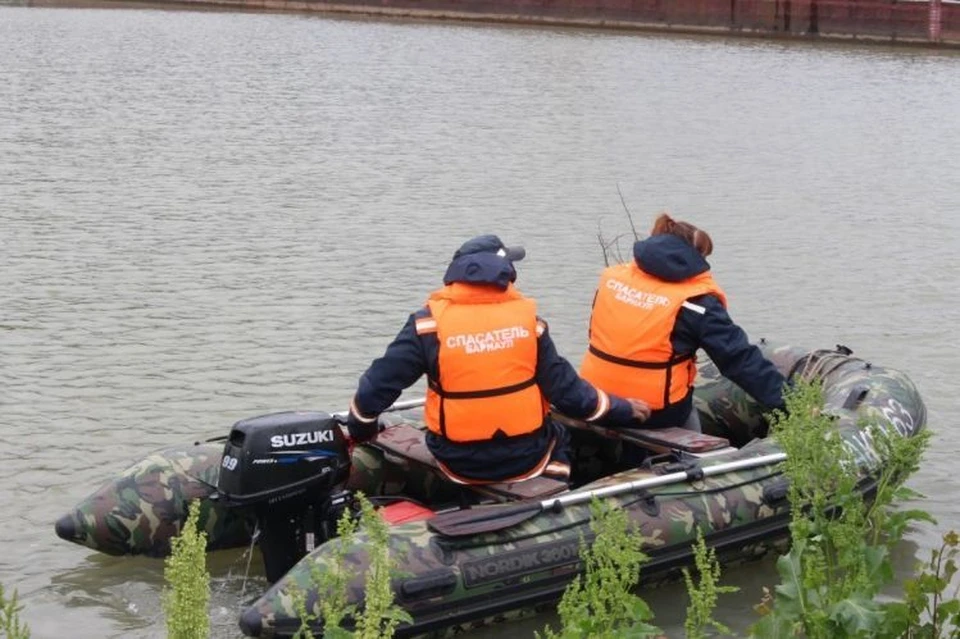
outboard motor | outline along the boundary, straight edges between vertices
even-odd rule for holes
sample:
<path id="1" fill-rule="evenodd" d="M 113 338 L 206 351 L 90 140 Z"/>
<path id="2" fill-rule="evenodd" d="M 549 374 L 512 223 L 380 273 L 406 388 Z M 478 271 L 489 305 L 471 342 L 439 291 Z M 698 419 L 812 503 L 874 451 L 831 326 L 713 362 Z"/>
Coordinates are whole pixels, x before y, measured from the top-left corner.
<path id="1" fill-rule="evenodd" d="M 334 534 L 336 521 L 350 497 L 342 490 L 350 472 L 350 456 L 345 436 L 335 418 L 323 412 L 295 412 L 291 411 L 266 415 L 239 421 L 233 426 L 224 449 L 216 496 L 227 506 L 249 509 L 257 522 L 259 545 L 263 556 L 267 580 L 273 584 L 308 552 Z"/>

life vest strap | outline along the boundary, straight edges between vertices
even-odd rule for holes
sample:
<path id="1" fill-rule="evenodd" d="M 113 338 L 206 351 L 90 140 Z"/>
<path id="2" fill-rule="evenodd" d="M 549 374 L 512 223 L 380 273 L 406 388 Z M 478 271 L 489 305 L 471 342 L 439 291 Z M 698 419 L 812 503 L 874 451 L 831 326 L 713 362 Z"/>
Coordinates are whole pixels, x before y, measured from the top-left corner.
<path id="1" fill-rule="evenodd" d="M 677 364 L 684 362 L 693 358 L 694 354 L 687 354 L 671 358 L 671 359 L 664 362 L 648 362 L 628 359 L 616 356 L 605 352 L 597 348 L 591 344 L 588 348 L 589 352 L 599 358 L 606 361 L 623 366 L 635 368 L 657 370 L 668 370 Z"/>
<path id="2" fill-rule="evenodd" d="M 428 383 L 430 389 L 437 393 L 441 398 L 448 399 L 473 399 L 494 397 L 518 392 L 536 384 L 536 378 L 532 378 L 516 384 L 497 388 L 474 391 L 452 391 L 444 390 L 435 380 L 429 380 Z"/>

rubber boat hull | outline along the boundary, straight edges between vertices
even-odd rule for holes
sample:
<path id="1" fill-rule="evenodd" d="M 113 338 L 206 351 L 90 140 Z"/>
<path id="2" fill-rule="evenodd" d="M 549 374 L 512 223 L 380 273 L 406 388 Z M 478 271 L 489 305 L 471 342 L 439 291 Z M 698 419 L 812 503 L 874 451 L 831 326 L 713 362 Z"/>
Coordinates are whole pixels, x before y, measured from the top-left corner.
<path id="1" fill-rule="evenodd" d="M 525 615 L 554 603 L 581 568 L 579 557 L 580 536 L 590 539 L 588 502 L 544 511 L 525 522 L 500 531 L 468 537 L 446 537 L 431 531 L 425 519 L 390 526 L 390 549 L 400 563 L 394 585 L 397 602 L 411 614 L 415 623 L 400 628 L 399 637 L 443 629 L 452 632 Z M 165 555 L 186 514 L 186 503 L 201 499 L 201 525 L 208 533 L 210 550 L 250 544 L 250 522 L 209 498 L 216 488 L 223 442 L 212 441 L 154 452 L 109 481 L 55 524 L 58 536 L 108 554 Z M 724 566 L 756 558 L 785 545 L 789 515 L 786 481 L 776 466 L 766 465 L 606 498 L 627 512 L 647 540 L 644 549 L 651 559 L 642 569 L 641 583 L 650 584 L 676 577 L 677 569 L 692 563 L 691 546 L 700 527 Z M 836 430 L 856 457 L 864 491 L 871 491 L 871 478 L 884 462 L 876 450 L 867 423 L 901 437 L 912 437 L 926 425 L 926 410 L 918 390 L 905 374 L 854 357 L 848 349 L 810 350 L 761 342 L 760 347 L 785 375 L 822 379 L 827 411 L 835 417 Z M 710 361 L 701 363 L 694 398 L 706 433 L 728 438 L 735 448 L 699 461 L 702 467 L 780 452 L 774 440 L 754 437 L 762 431 L 761 408 L 736 385 L 722 377 Z M 329 569 L 341 540 L 331 539 L 306 556 L 241 614 L 240 627 L 247 636 L 289 636 L 301 626 L 290 595 L 294 589 L 305 594 L 309 609 L 321 596 L 312 580 L 313 571 Z M 362 446 L 355 450 L 349 486 L 369 494 L 394 494 L 427 500 L 441 488 L 436 477 L 374 447 Z M 676 467 L 676 459 L 603 477 L 579 489 L 586 490 L 652 478 Z M 368 540 L 360 532 L 345 556 L 357 576 L 350 586 L 351 601 L 362 602 Z"/>

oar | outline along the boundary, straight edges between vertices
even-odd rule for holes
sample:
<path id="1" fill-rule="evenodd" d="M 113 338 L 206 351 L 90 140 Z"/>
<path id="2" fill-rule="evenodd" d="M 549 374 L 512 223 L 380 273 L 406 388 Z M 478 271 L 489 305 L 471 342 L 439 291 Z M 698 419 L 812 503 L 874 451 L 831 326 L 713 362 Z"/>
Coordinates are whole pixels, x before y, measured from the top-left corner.
<path id="1" fill-rule="evenodd" d="M 421 407 L 425 405 L 426 399 L 422 397 L 396 402 L 382 411 L 383 412 L 397 412 Z M 349 411 L 340 411 L 331 414 L 331 416 L 341 422 L 347 418 Z"/>
<path id="2" fill-rule="evenodd" d="M 587 502 L 595 498 L 603 498 L 676 483 L 695 480 L 710 476 L 768 465 L 783 461 L 787 458 L 786 453 L 774 453 L 755 457 L 702 467 L 695 467 L 682 471 L 589 490 L 572 492 L 562 496 L 538 502 L 524 502 L 511 504 L 484 506 L 438 514 L 428 521 L 429 528 L 438 534 L 449 537 L 458 537 L 493 532 L 509 528 L 532 518 L 549 509 L 559 509 L 565 506 Z"/>

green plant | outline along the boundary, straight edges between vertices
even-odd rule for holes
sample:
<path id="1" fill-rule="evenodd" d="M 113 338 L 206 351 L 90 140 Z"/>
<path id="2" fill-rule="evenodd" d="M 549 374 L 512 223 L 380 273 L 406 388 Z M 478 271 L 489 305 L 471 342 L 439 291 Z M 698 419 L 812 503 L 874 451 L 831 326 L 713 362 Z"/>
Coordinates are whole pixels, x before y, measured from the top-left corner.
<path id="1" fill-rule="evenodd" d="M 14 590 L 8 600 L 2 584 L 0 584 L 0 637 L 11 639 L 30 639 L 30 632 L 28 626 L 20 621 L 19 616 L 23 606 L 18 603 L 18 592 Z"/>
<path id="2" fill-rule="evenodd" d="M 311 582 L 323 596 L 318 598 L 319 615 L 315 610 L 308 610 L 306 603 L 306 594 L 295 586 L 291 586 L 291 596 L 301 621 L 300 627 L 293 639 L 315 639 L 309 625 L 318 619 L 324 619 L 324 639 L 344 639 L 353 635 L 342 627 L 345 618 L 354 616 L 356 607 L 348 602 L 348 587 L 353 574 L 347 567 L 346 556 L 354 541 L 359 522 L 349 509 L 345 509 L 337 525 L 338 540 L 331 545 L 333 556 L 331 564 L 324 569 L 317 563 L 311 564 Z"/>
<path id="3" fill-rule="evenodd" d="M 308 608 L 305 593 L 295 586 L 291 587 L 290 594 L 301 621 L 301 625 L 294 637 L 298 639 L 313 639 L 314 635 L 310 629 L 311 623 L 321 619 L 324 627 L 323 639 L 343 639 L 354 637 L 361 639 L 378 639 L 391 636 L 401 622 L 412 622 L 410 615 L 394 603 L 394 595 L 391 584 L 391 576 L 396 564 L 389 554 L 389 532 L 387 523 L 381 518 L 372 504 L 362 493 L 358 493 L 360 516 L 358 520 L 350 509 L 345 510 L 337 525 L 338 539 L 331 543 L 332 557 L 322 567 L 318 562 L 311 565 L 310 584 L 322 595 L 312 609 Z M 348 602 L 350 582 L 356 575 L 348 569 L 347 555 L 355 548 L 357 531 L 363 531 L 368 537 L 369 567 L 365 577 L 365 604 L 361 610 L 354 604 Z M 354 632 L 342 627 L 348 619 L 354 619 Z"/>
<path id="4" fill-rule="evenodd" d="M 716 607 L 718 595 L 737 592 L 740 588 L 729 586 L 718 586 L 721 569 L 714 550 L 707 547 L 701 529 L 697 528 L 697 541 L 694 546 L 695 565 L 699 578 L 696 584 L 686 568 L 682 571 L 690 602 L 687 609 L 684 627 L 687 639 L 704 639 L 706 635 L 706 628 L 711 627 L 718 632 L 729 635 L 733 633 L 730 629 L 713 618 L 713 612 Z"/>
<path id="5" fill-rule="evenodd" d="M 369 552 L 370 562 L 365 581 L 365 605 L 357 620 L 356 635 L 359 639 L 378 639 L 392 636 L 400 622 L 413 622 L 412 618 L 406 611 L 395 604 L 391 580 L 396 564 L 389 552 L 389 528 L 387 523 L 376 511 L 372 504 L 360 493 L 361 513 L 360 527 L 367 533 L 370 541 Z"/>
<path id="6" fill-rule="evenodd" d="M 300 626 L 293 636 L 293 639 L 316 639 L 312 631 L 310 625 L 314 621 L 319 617 L 312 611 L 308 609 L 306 598 L 307 596 L 303 590 L 293 585 L 289 590 L 289 594 L 291 598 L 294 609 L 297 613 L 300 620 Z"/>
<path id="7" fill-rule="evenodd" d="M 199 517 L 200 503 L 198 499 L 190 504 L 187 518 L 179 535 L 172 539 L 172 553 L 165 561 L 164 577 L 166 584 L 163 595 L 163 607 L 166 615 L 167 635 L 169 639 L 206 639 L 209 635 L 209 622 L 208 606 L 210 595 L 209 575 L 206 565 L 206 533 L 198 530 L 197 524 Z"/>
<path id="8" fill-rule="evenodd" d="M 353 544 L 359 523 L 347 508 L 338 523 L 337 532 L 340 542 L 333 550 L 336 570 L 321 571 L 319 565 L 315 564 L 311 567 L 312 578 L 319 584 L 326 595 L 320 603 L 320 615 L 325 621 L 325 626 L 330 629 L 325 632 L 325 636 L 335 639 L 339 636 L 344 619 L 355 614 L 355 607 L 348 603 L 348 588 L 352 575 L 347 566 L 346 557 L 349 549 Z"/>
<path id="9" fill-rule="evenodd" d="M 632 592 L 638 582 L 640 566 L 648 559 L 641 549 L 643 538 L 630 524 L 625 511 L 607 507 L 596 499 L 591 503 L 593 540 L 589 545 L 581 537 L 580 556 L 584 566 L 584 574 L 576 577 L 566 589 L 557 608 L 563 629 L 559 634 L 547 626 L 543 635 L 536 635 L 545 639 L 562 639 L 631 637 L 637 638 L 658 636 L 662 631 L 646 622 L 654 617 L 647 603 Z"/>
<path id="10" fill-rule="evenodd" d="M 960 549 L 960 536 L 955 530 L 944 534 L 940 548 L 931 551 L 931 558 L 916 577 L 906 581 L 904 585 L 905 599 L 901 601 L 885 604 L 888 623 L 884 637 L 910 639 L 923 639 L 960 638 L 960 584 L 954 589 L 951 597 L 946 593 L 958 571 L 957 560 Z"/>
<path id="11" fill-rule="evenodd" d="M 751 629 L 755 636 L 780 638 L 800 635 L 813 639 L 839 639 L 847 637 L 877 637 L 884 631 L 886 611 L 877 598 L 881 588 L 891 581 L 893 573 L 889 555 L 890 546 L 900 540 L 910 520 L 933 520 L 920 510 L 893 511 L 893 503 L 916 494 L 903 488 L 902 483 L 917 467 L 928 440 L 926 433 L 910 439 L 891 435 L 878 425 L 860 424 L 871 438 L 877 455 L 884 460 L 874 478 L 861 478 L 855 454 L 849 450 L 834 428 L 832 418 L 823 412 L 822 387 L 816 383 L 799 383 L 786 396 L 788 412 L 774 417 L 773 433 L 788 456 L 784 469 L 789 483 L 791 549 L 777 560 L 777 568 L 782 580 L 757 608 L 765 617 Z M 870 503 L 863 497 L 861 481 L 875 481 L 875 495 Z"/>

